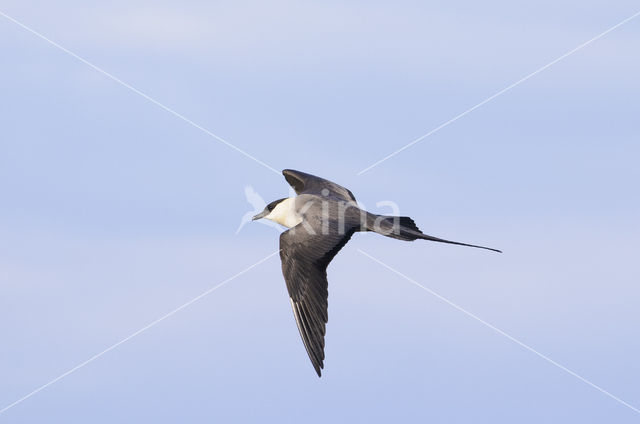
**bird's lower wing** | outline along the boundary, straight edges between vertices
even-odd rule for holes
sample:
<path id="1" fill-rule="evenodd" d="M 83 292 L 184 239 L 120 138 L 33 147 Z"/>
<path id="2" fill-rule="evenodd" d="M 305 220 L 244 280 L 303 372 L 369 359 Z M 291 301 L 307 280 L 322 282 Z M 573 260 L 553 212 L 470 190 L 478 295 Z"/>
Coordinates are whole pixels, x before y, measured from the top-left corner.
<path id="1" fill-rule="evenodd" d="M 326 271 L 327 266 L 340 249 L 347 243 L 354 231 L 349 231 L 345 234 L 309 234 L 303 226 L 299 225 L 282 233 L 280 237 L 280 254 L 282 262 L 282 268 L 296 322 L 302 339 L 310 359 L 319 377 L 323 368 L 326 325 L 328 318 L 328 285 Z"/>

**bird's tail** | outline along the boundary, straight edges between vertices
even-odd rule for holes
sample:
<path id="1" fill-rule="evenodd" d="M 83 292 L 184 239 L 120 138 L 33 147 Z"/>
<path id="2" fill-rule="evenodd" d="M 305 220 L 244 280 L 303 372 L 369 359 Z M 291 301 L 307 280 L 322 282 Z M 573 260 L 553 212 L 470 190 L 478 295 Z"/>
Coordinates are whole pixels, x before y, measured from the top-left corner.
<path id="1" fill-rule="evenodd" d="M 366 231 L 372 231 L 396 239 L 408 241 L 419 239 L 471 247 L 485 249 L 500 252 L 500 250 L 487 247 L 458 242 L 443 239 L 431 236 L 425 234 L 418 228 L 413 219 L 405 216 L 386 216 L 367 213 L 364 226 Z"/>

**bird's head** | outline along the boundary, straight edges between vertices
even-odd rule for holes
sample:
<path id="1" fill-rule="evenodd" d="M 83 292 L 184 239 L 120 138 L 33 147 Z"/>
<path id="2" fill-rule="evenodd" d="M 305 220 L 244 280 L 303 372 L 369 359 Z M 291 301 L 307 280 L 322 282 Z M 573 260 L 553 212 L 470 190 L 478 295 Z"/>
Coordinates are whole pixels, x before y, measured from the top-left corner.
<path id="1" fill-rule="evenodd" d="M 257 220 L 263 218 L 265 218 L 270 219 L 269 215 L 273 212 L 277 205 L 281 203 L 282 201 L 286 200 L 286 198 L 282 198 L 274 201 L 270 203 L 265 207 L 263 211 L 253 217 L 252 220 Z"/>

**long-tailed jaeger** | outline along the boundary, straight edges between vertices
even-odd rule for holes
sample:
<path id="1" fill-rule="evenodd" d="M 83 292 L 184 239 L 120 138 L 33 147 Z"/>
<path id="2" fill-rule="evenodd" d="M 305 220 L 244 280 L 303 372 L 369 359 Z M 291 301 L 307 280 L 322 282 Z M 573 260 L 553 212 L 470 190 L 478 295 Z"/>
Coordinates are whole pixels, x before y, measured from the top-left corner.
<path id="1" fill-rule="evenodd" d="M 330 262 L 356 231 L 372 231 L 396 239 L 408 241 L 419 239 L 479 248 L 500 252 L 496 249 L 446 240 L 423 234 L 411 218 L 403 216 L 388 216 L 373 214 L 359 208 L 351 191 L 328 180 L 298 171 L 288 169 L 283 171 L 284 177 L 297 193 L 296 197 L 279 199 L 268 204 L 262 212 L 254 216 L 253 221 L 264 217 L 290 229 L 280 234 L 280 253 L 283 273 L 297 325 L 309 357 L 318 375 L 323 367 L 326 325 L 328 318 L 328 286 L 326 270 Z"/>

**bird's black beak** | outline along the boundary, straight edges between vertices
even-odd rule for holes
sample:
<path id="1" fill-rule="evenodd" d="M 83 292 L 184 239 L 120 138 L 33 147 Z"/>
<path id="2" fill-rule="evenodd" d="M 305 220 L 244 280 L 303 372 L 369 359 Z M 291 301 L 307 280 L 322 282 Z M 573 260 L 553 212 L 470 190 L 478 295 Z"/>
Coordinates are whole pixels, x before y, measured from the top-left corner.
<path id="1" fill-rule="evenodd" d="M 266 210 L 256 215 L 251 219 L 254 221 L 260 219 L 268 215 L 269 211 L 266 211 Z"/>

